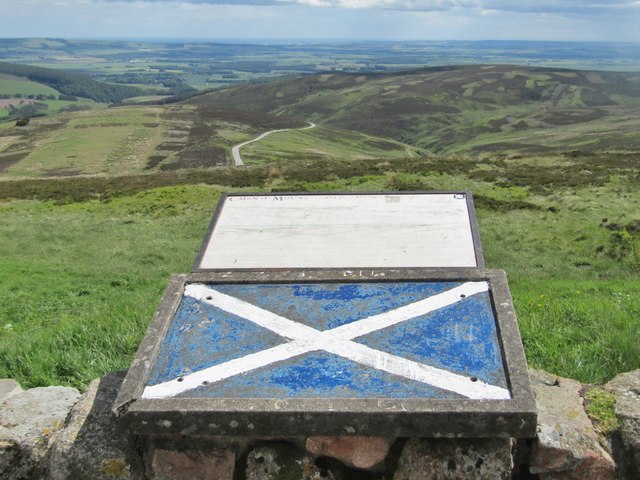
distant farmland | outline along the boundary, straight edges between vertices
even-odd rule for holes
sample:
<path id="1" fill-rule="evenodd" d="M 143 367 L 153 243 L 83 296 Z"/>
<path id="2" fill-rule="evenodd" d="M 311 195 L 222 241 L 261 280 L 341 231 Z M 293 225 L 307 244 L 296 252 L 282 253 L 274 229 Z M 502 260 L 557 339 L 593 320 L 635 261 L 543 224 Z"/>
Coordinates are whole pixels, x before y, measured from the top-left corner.
<path id="1" fill-rule="evenodd" d="M 37 101 L 32 99 L 13 98 L 9 98 L 7 99 L 0 99 L 0 108 L 4 108 L 8 109 L 11 106 L 19 106 L 25 104 L 35 103 Z"/>

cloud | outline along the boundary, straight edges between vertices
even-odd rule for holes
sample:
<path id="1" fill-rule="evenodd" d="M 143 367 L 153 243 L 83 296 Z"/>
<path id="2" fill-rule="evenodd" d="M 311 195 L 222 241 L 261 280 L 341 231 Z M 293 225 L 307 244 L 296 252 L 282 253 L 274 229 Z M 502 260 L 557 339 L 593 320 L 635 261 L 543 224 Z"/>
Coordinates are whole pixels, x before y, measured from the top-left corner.
<path id="1" fill-rule="evenodd" d="M 570 16 L 583 16 L 608 14 L 619 15 L 640 15 L 640 0 L 56 0 L 61 3 L 117 3 L 178 5 L 200 5 L 238 7 L 246 6 L 257 7 L 283 7 L 287 6 L 310 7 L 339 10 L 355 10 L 413 12 L 466 12 L 470 14 L 492 12 L 544 14 L 558 14 Z"/>
<path id="2" fill-rule="evenodd" d="M 39 0 L 0 0 L 0 31 L 4 37 L 121 38 L 286 39 L 471 40 L 504 39 L 597 41 L 627 41 L 640 42 L 640 0 L 363 0 L 52 0 L 46 3 Z"/>
<path id="3" fill-rule="evenodd" d="M 491 10 L 507 12 L 536 13 L 587 13 L 600 14 L 604 11 L 640 11 L 640 2 L 635 0 L 473 0 L 181 0 L 186 3 L 205 4 L 253 5 L 272 6 L 292 4 L 316 7 L 351 9 L 369 9 L 432 12 L 456 10 L 464 9 L 482 11 Z"/>
<path id="4" fill-rule="evenodd" d="M 461 9 L 494 10 L 509 12 L 526 12 L 537 13 L 546 12 L 550 13 L 567 11 L 584 12 L 600 12 L 604 10 L 640 10 L 640 2 L 635 0 L 493 0 L 104 0 L 108 1 L 127 1 L 133 3 L 181 3 L 223 5 L 259 5 L 264 6 L 303 5 L 314 7 L 325 7 L 351 9 L 371 9 L 420 11 L 425 12 L 454 10 Z"/>

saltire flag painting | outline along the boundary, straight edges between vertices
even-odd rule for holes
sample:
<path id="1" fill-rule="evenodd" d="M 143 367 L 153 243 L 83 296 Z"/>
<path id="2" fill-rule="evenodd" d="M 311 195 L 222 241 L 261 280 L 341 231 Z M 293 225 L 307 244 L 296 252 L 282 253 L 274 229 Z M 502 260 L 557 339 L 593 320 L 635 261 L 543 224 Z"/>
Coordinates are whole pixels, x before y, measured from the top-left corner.
<path id="1" fill-rule="evenodd" d="M 488 281 L 421 281 L 292 283 L 188 283 L 145 382 L 141 399 L 218 398 L 285 398 L 289 399 L 392 398 L 507 400 L 512 397 Z"/>

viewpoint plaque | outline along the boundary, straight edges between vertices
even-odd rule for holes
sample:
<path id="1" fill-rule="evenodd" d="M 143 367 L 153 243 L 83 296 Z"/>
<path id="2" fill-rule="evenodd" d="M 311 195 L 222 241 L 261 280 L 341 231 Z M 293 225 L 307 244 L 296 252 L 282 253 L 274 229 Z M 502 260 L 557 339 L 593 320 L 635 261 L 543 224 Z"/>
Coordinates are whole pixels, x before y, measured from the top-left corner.
<path id="1" fill-rule="evenodd" d="M 523 349 L 504 271 L 485 269 L 471 196 L 468 192 L 415 192 L 386 194 L 231 194 L 222 196 L 191 274 L 173 277 L 120 390 L 114 410 L 131 431 L 142 435 L 241 436 L 378 435 L 392 437 L 527 437 L 535 435 L 536 413 Z"/>
<path id="2" fill-rule="evenodd" d="M 342 194 L 229 194 L 222 197 L 194 266 L 195 272 L 220 269 L 358 268 L 474 267 L 484 266 L 471 194 L 467 192 L 422 192 L 416 193 Z"/>
<path id="3" fill-rule="evenodd" d="M 345 270 L 304 270 L 284 272 L 209 272 L 176 277 L 171 283 L 121 389 L 116 405 L 131 430 L 140 434 L 296 436 L 316 435 L 455 436 L 480 437 L 526 437 L 535 434 L 535 406 L 529 386 L 526 364 L 504 272 L 484 269 L 377 269 L 365 271 Z"/>

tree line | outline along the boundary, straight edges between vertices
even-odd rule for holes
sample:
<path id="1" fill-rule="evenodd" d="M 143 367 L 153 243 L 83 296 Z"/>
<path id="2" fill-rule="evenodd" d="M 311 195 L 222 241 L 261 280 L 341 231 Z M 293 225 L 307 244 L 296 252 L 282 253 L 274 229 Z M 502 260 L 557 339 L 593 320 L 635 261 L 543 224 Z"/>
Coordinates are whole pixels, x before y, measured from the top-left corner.
<path id="1" fill-rule="evenodd" d="M 129 98 L 144 95 L 144 91 L 136 87 L 124 85 L 115 85 L 99 82 L 87 75 L 79 73 L 32 66 L 0 62 L 0 73 L 23 77 L 49 86 L 57 90 L 62 94 L 73 97 L 81 97 L 104 103 L 116 103 Z"/>

